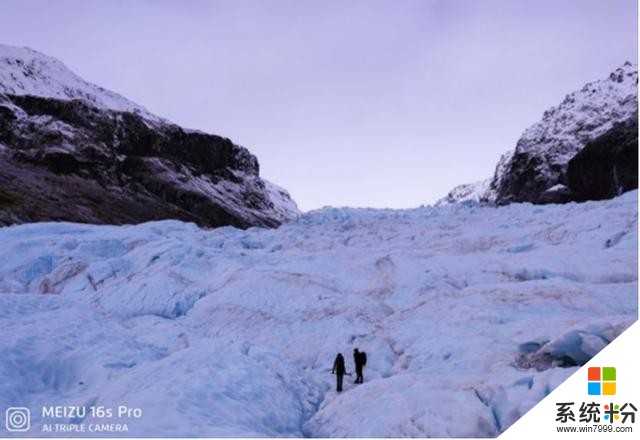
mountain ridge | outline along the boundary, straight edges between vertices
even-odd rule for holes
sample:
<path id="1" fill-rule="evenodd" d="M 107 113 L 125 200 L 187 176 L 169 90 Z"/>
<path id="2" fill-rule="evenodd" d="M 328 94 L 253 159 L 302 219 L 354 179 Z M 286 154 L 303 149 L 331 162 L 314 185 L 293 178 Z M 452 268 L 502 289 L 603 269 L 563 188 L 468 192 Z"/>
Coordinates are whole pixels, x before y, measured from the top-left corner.
<path id="1" fill-rule="evenodd" d="M 286 191 L 260 178 L 258 159 L 245 148 L 224 137 L 182 128 L 115 93 L 85 81 L 66 68 L 62 62 L 31 49 L 0 46 L 0 158 L 0 201 L 0 225 L 47 220 L 121 224 L 166 219 L 192 221 L 204 227 L 233 226 L 244 228 L 254 226 L 275 227 L 299 215 L 299 210 Z"/>
<path id="2" fill-rule="evenodd" d="M 475 199 L 486 205 L 502 205 L 515 202 L 549 203 L 583 199 L 582 195 L 574 193 L 569 186 L 566 176 L 569 161 L 588 144 L 616 129 L 616 124 L 631 120 L 637 120 L 638 104 L 637 92 L 638 80 L 637 64 L 626 62 L 605 78 L 587 83 L 579 89 L 566 95 L 560 104 L 551 107 L 544 112 L 541 119 L 527 128 L 517 142 L 515 148 L 502 155 L 485 191 Z M 462 189 L 457 187 L 437 203 L 454 203 L 462 200 L 457 195 Z M 608 181 L 596 184 L 608 185 Z"/>
<path id="3" fill-rule="evenodd" d="M 28 47 L 21 47 L 0 45 L 0 94 L 15 95 L 27 95 L 66 100 L 79 99 L 92 103 L 96 107 L 119 111 L 136 113 L 151 121 L 169 122 L 153 114 L 144 107 L 119 94 L 85 80 L 74 73 L 60 60 Z"/>

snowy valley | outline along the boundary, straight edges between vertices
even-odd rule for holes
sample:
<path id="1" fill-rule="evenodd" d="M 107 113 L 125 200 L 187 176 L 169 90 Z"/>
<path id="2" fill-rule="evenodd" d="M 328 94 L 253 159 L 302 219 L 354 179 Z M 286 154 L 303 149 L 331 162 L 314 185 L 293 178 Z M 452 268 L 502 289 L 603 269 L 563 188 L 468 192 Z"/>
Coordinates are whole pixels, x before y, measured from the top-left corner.
<path id="1" fill-rule="evenodd" d="M 515 148 L 501 157 L 493 178 L 458 187 L 433 207 L 402 210 L 326 208 L 302 214 L 286 190 L 261 178 L 258 158 L 229 139 L 179 127 L 119 95 L 81 79 L 59 61 L 34 50 L 0 45 L 0 328 L 0 408 L 19 407 L 31 409 L 31 431 L 10 433 L 0 423 L 0 436 L 93 436 L 101 433 L 42 431 L 52 416 L 42 407 L 137 408 L 140 416 L 108 420 L 128 426 L 122 437 L 294 436 L 299 437 L 489 437 L 498 436 L 636 320 L 638 313 L 637 66 L 626 63 L 607 77 L 573 92 L 524 132 Z M 345 355 L 347 371 L 354 372 L 352 350 L 357 347 L 369 355 L 362 385 L 347 376 L 344 392 L 337 393 L 331 367 L 338 351 Z M 86 413 L 64 414 L 59 422 L 75 426 L 101 421 Z"/>
<path id="2" fill-rule="evenodd" d="M 404 210 L 324 209 L 308 213 L 276 229 L 200 229 L 194 224 L 175 221 L 150 222 L 133 226 L 102 226 L 65 223 L 38 223 L 0 228 L 0 327 L 0 405 L 32 408 L 32 436 L 45 422 L 36 410 L 43 405 L 125 405 L 142 408 L 142 417 L 128 420 L 128 436 L 497 436 L 637 319 L 637 190 L 607 201 L 550 205 L 517 204 L 496 208 L 465 204 Z M 348 371 L 354 371 L 351 350 L 357 346 L 368 353 L 364 384 L 355 386 L 347 375 L 345 391 L 338 395 L 330 368 L 338 350 L 345 355 Z"/>

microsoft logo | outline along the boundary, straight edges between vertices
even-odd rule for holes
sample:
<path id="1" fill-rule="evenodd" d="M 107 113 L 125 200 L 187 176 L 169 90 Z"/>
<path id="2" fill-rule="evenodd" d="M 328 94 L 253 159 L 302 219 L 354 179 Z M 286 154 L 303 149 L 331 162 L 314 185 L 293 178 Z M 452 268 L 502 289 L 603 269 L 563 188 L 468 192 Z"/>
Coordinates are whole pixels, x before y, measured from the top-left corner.
<path id="1" fill-rule="evenodd" d="M 616 395 L 616 369 L 613 367 L 588 367 L 588 395 Z"/>

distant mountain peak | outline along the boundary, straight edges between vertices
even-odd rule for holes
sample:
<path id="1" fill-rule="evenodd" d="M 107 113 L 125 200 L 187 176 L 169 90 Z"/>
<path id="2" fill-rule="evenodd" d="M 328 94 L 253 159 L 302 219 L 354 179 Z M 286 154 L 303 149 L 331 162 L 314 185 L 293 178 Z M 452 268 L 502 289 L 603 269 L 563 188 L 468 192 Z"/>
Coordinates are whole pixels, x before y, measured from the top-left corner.
<path id="1" fill-rule="evenodd" d="M 546 110 L 543 114 L 541 120 L 528 127 L 517 142 L 515 149 L 503 155 L 485 192 L 478 198 L 481 202 L 489 204 L 504 204 L 512 202 L 525 202 L 542 203 L 555 200 L 550 195 L 566 184 L 565 174 L 570 160 L 590 142 L 604 135 L 618 124 L 637 117 L 638 107 L 638 66 L 627 61 L 605 78 L 585 84 L 582 88 L 567 95 L 561 103 Z M 441 203 L 455 203 L 461 200 L 453 190 L 446 198 L 442 199 Z M 571 199 L 563 187 L 561 193 L 565 201 Z"/>
<path id="2" fill-rule="evenodd" d="M 59 60 L 30 48 L 9 46 L 0 44 L 0 93 L 15 95 L 25 95 L 64 100 L 80 99 L 98 108 L 137 114 L 150 121 L 165 121 L 141 106 L 116 93 L 84 80 L 69 69 Z"/>

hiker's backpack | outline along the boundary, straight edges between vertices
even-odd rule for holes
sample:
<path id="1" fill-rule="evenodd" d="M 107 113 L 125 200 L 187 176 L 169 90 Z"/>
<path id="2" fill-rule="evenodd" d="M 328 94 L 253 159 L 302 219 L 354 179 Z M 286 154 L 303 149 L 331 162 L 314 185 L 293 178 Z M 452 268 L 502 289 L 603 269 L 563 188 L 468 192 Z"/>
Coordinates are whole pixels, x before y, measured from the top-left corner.
<path id="1" fill-rule="evenodd" d="M 367 356 L 365 352 L 361 352 L 361 355 L 362 365 L 365 366 L 367 362 Z"/>

